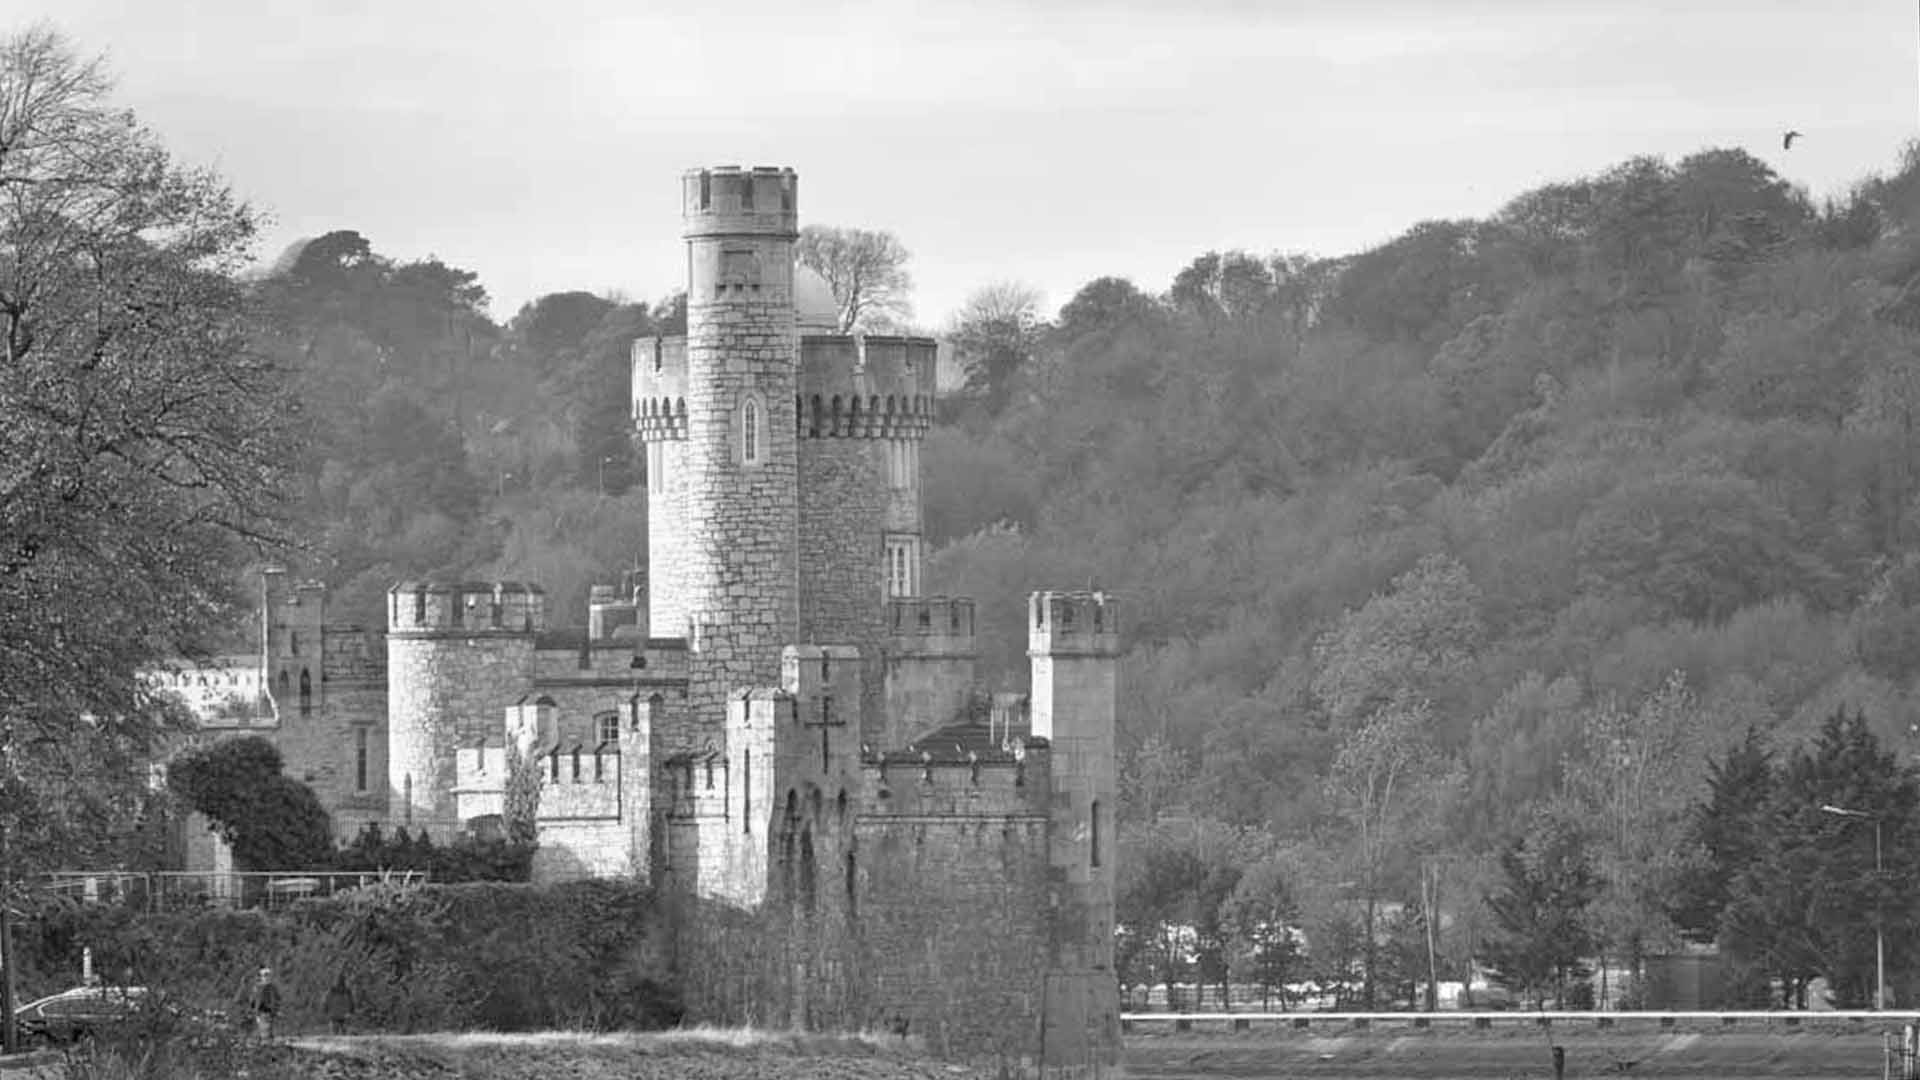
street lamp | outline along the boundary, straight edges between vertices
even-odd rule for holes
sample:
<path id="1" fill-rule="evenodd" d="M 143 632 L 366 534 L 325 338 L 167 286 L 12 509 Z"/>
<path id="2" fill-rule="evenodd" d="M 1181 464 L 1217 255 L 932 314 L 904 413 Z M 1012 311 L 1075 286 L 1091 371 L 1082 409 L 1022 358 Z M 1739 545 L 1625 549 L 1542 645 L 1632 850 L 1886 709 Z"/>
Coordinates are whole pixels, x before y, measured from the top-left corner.
<path id="1" fill-rule="evenodd" d="M 1883 870 L 1882 863 L 1881 820 L 1879 816 L 1868 812 L 1844 808 L 1828 803 L 1818 807 L 1823 812 L 1844 817 L 1864 819 L 1872 822 L 1874 827 L 1875 857 L 1876 990 L 1875 1011 L 1884 1008 L 1886 997 L 1885 988 L 1884 929 L 1879 894 Z"/>
<path id="2" fill-rule="evenodd" d="M 598 482 L 599 492 L 602 496 L 606 495 L 605 472 L 605 467 L 616 462 L 613 457 L 608 456 L 601 458 L 598 464 Z"/>

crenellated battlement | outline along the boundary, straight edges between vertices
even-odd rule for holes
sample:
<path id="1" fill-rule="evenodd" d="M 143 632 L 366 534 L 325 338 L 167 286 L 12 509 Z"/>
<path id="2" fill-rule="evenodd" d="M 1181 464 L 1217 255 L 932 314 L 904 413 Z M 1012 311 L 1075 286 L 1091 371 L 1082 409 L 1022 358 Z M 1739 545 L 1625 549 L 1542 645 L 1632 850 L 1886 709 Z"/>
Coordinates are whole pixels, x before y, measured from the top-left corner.
<path id="1" fill-rule="evenodd" d="M 636 339 L 631 352 L 632 388 L 632 412 L 637 433 L 646 441 L 685 439 L 687 432 L 688 354 L 685 336 L 655 337 Z"/>
<path id="2" fill-rule="evenodd" d="M 431 635 L 532 634 L 545 630 L 544 591 L 538 586 L 512 582 L 470 582 L 452 583 L 402 582 L 389 590 L 388 619 L 389 636 L 402 637 Z"/>
<path id="3" fill-rule="evenodd" d="M 1032 593 L 1029 600 L 1030 656 L 1063 655 L 1117 656 L 1119 652 L 1119 617 L 1117 600 L 1103 592 L 1076 591 L 1072 592 L 1049 591 Z"/>
<path id="4" fill-rule="evenodd" d="M 791 168 L 757 166 L 750 169 L 729 166 L 690 170 L 683 174 L 683 212 L 686 238 L 738 235 L 769 235 L 793 239 L 798 237 L 798 179 Z"/>
<path id="5" fill-rule="evenodd" d="M 665 806 L 668 816 L 678 818 L 727 817 L 730 774 L 728 758 L 718 750 L 708 749 L 671 755 L 662 763 L 661 768 L 667 787 Z"/>
<path id="6" fill-rule="evenodd" d="M 931 744 L 916 750 L 870 754 L 862 761 L 863 789 L 873 794 L 860 811 L 866 819 L 900 816 L 1011 814 L 1047 814 L 1051 799 L 1050 749 L 1045 740 L 1022 739 L 1013 744 L 1013 750 L 969 749 L 963 754 L 935 753 Z"/>
<path id="7" fill-rule="evenodd" d="M 970 657 L 975 655 L 975 603 L 971 598 L 937 596 L 898 598 L 886 602 L 890 651 L 897 655 L 910 656 Z"/>
<path id="8" fill-rule="evenodd" d="M 797 421 L 799 435 L 809 438 L 921 438 L 931 424 L 936 342 L 931 338 L 848 335 L 803 336 L 798 384 Z"/>

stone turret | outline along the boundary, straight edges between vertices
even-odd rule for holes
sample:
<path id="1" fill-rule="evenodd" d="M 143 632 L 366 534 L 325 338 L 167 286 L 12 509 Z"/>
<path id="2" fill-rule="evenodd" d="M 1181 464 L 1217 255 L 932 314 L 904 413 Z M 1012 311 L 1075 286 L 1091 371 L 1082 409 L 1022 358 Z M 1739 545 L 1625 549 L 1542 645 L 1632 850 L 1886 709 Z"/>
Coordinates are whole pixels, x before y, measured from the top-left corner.
<path id="1" fill-rule="evenodd" d="M 1030 716 L 1032 735 L 1051 743 L 1052 792 L 1048 855 L 1053 879 L 1053 929 L 1045 1008 L 1043 1059 L 1053 1065 L 1111 1066 L 1117 1059 L 1119 1007 L 1113 957 L 1114 891 L 1114 815 L 1116 808 L 1115 718 L 1119 645 L 1118 606 L 1114 599 L 1100 592 L 1039 592 L 1029 600 L 1031 681 Z"/>
<path id="2" fill-rule="evenodd" d="M 513 583 L 414 583 L 397 584 L 388 593 L 389 824 L 427 832 L 442 840 L 459 829 L 460 821 L 454 790 L 458 781 L 458 753 L 498 736 L 506 707 L 520 701 L 533 674 L 535 636 L 545 629 L 544 593 L 536 586 Z"/>
<path id="3" fill-rule="evenodd" d="M 793 243 L 797 236 L 797 179 L 791 170 L 716 168 L 685 173 L 683 203 L 689 269 L 687 337 L 679 348 L 655 341 L 652 355 L 636 349 L 634 399 L 641 409 L 635 420 L 649 457 L 649 623 L 652 633 L 686 637 L 691 651 L 690 708 L 722 726 L 725 698 L 734 689 L 777 684 L 781 647 L 798 638 L 795 402 L 798 349 L 792 287 Z"/>

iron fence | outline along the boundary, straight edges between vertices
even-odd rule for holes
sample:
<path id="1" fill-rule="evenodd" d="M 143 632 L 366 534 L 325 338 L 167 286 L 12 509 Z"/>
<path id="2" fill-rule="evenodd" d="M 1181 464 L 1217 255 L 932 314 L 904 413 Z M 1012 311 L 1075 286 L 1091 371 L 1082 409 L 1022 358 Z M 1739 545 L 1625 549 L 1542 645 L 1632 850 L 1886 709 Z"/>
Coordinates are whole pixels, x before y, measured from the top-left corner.
<path id="1" fill-rule="evenodd" d="M 313 871 L 249 872 L 234 871 L 104 872 L 73 871 L 43 875 L 42 883 L 49 891 L 85 903 L 120 904 L 153 912 L 211 907 L 246 908 L 279 908 L 304 899 L 331 896 L 362 889 L 385 887 L 412 887 L 428 883 L 427 872 L 414 870 L 349 872 Z"/>

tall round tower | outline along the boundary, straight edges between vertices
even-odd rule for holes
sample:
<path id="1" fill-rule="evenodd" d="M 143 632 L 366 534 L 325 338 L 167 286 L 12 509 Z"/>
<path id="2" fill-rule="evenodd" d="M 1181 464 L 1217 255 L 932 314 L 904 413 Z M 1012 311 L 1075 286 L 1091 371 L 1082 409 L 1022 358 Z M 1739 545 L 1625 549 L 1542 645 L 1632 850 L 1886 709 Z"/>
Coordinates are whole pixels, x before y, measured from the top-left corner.
<path id="1" fill-rule="evenodd" d="M 797 237 L 797 176 L 789 169 L 714 168 L 687 172 L 683 185 L 685 236 L 688 244 L 687 333 L 683 348 L 666 341 L 642 343 L 635 365 L 636 423 L 647 446 L 649 497 L 649 617 L 655 633 L 686 636 L 692 653 L 690 704 L 701 714 L 718 705 L 733 688 L 779 685 L 781 648 L 798 639 L 796 432 L 797 331 L 793 296 L 793 244 Z"/>

